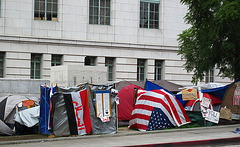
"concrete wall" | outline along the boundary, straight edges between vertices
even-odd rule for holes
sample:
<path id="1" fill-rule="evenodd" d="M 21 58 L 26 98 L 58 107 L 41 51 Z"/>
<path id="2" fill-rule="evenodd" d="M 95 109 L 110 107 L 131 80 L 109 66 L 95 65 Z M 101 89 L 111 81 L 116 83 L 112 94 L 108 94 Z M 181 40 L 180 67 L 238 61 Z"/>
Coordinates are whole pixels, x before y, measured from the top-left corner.
<path id="1" fill-rule="evenodd" d="M 49 80 L 39 80 L 21 79 L 8 79 L 0 78 L 0 98 L 1 96 L 16 95 L 23 95 L 34 96 L 38 98 L 40 98 L 40 85 L 45 85 L 45 82 L 47 86 L 51 86 Z"/>
<path id="2" fill-rule="evenodd" d="M 82 83 L 86 83 L 99 84 L 106 84 L 107 82 L 107 67 L 103 66 L 90 66 L 72 65 L 64 65 L 60 66 L 56 66 L 51 68 L 51 83 L 54 85 L 62 86 L 66 87 L 71 86 L 76 86 Z"/>

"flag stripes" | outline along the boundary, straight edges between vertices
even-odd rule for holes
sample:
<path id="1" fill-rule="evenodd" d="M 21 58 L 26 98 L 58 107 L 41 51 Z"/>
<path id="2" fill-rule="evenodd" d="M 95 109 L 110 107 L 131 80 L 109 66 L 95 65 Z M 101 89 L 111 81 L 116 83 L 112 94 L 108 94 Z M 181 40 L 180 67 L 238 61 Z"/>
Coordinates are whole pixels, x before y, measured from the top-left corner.
<path id="1" fill-rule="evenodd" d="M 131 119 L 129 123 L 130 124 L 130 128 L 137 128 L 140 130 L 145 130 L 143 131 L 149 130 L 169 127 L 172 126 L 180 126 L 189 123 L 190 121 L 184 109 L 181 104 L 177 101 L 175 97 L 167 92 L 163 89 L 159 90 L 155 90 L 151 91 L 139 90 L 138 97 L 132 113 Z"/>

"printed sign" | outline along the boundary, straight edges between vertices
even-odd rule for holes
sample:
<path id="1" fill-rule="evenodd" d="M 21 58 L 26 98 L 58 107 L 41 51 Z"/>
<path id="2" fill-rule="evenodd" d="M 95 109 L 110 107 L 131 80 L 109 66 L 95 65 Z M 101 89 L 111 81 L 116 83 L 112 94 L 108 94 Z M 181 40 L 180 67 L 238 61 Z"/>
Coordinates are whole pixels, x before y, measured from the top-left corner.
<path id="1" fill-rule="evenodd" d="M 103 118 L 103 110 L 102 97 L 102 93 L 96 93 L 96 111 L 97 117 L 101 118 L 102 116 Z"/>
<path id="2" fill-rule="evenodd" d="M 238 85 L 237 85 L 234 91 L 233 100 L 233 105 L 240 105 L 240 86 Z"/>
<path id="3" fill-rule="evenodd" d="M 104 117 L 110 117 L 110 93 L 103 93 L 103 100 L 104 104 L 103 102 L 104 108 Z"/>
<path id="4" fill-rule="evenodd" d="M 97 90 L 99 91 L 95 91 L 95 95 L 96 101 L 95 105 L 96 107 L 96 111 L 97 117 L 103 120 L 106 120 L 106 117 L 111 117 L 111 106 L 110 91 L 108 90 Z"/>
<path id="5" fill-rule="evenodd" d="M 207 116 L 206 114 L 205 120 L 207 120 L 214 123 L 218 123 L 219 121 L 219 119 L 220 113 L 209 109 L 207 111 Z"/>
<path id="6" fill-rule="evenodd" d="M 185 100 L 193 100 L 197 99 L 197 89 L 185 89 L 183 90 L 182 91 L 182 99 Z"/>

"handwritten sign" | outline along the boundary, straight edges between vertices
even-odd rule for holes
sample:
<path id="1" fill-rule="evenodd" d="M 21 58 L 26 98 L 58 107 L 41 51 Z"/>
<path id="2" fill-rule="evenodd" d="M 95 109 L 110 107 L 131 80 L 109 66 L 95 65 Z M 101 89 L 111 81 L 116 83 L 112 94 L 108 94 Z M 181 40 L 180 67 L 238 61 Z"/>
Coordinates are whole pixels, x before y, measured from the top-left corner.
<path id="1" fill-rule="evenodd" d="M 105 116 L 106 117 L 102 117 L 100 118 L 102 122 L 106 122 L 110 121 L 109 117 Z"/>
<path id="2" fill-rule="evenodd" d="M 208 108 L 211 102 L 211 99 L 210 99 L 203 97 L 201 104 L 203 106 Z"/>
<path id="3" fill-rule="evenodd" d="M 207 111 L 207 116 L 206 114 L 205 120 L 207 120 L 214 123 L 218 123 L 219 121 L 219 119 L 220 113 L 209 109 Z"/>
<path id="4" fill-rule="evenodd" d="M 182 91 L 182 99 L 185 100 L 193 100 L 197 99 L 197 89 L 185 89 L 183 90 Z"/>

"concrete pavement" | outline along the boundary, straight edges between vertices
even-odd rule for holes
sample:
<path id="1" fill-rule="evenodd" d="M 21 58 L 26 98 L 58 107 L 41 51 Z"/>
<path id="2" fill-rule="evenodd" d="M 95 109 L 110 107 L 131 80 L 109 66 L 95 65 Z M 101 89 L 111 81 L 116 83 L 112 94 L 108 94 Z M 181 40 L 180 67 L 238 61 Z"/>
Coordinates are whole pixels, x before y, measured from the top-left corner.
<path id="1" fill-rule="evenodd" d="M 206 127 L 193 128 L 175 129 L 163 130 L 155 131 L 141 132 L 133 130 L 119 130 L 118 134 L 95 135 L 91 135 L 74 137 L 62 137 L 50 139 L 42 139 L 28 140 L 16 141 L 0 142 L 0 146 L 4 146 L 8 147 L 15 146 L 22 147 L 26 147 L 26 145 L 43 147 L 49 146 L 53 147 L 58 146 L 65 146 L 69 147 L 80 146 L 102 146 L 106 147 L 111 146 L 142 146 L 140 145 L 151 146 L 157 145 L 160 146 L 187 146 L 194 145 L 199 146 L 203 144 L 220 143 L 226 143 L 231 142 L 240 146 L 240 134 L 232 132 L 236 130 L 236 128 L 240 128 L 240 124 L 235 125 L 216 126 Z"/>

